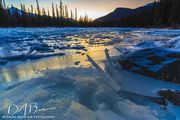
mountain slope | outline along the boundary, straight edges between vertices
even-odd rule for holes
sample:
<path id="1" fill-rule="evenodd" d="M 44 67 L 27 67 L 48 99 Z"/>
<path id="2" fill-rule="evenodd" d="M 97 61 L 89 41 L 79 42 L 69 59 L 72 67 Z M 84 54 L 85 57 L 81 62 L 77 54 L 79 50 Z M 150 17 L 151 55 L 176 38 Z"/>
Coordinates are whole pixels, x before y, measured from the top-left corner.
<path id="1" fill-rule="evenodd" d="M 9 8 L 8 11 L 9 11 L 11 15 L 18 13 L 20 15 L 24 14 L 23 13 L 20 9 L 13 7 Z"/>
<path id="2" fill-rule="evenodd" d="M 132 9 L 124 8 L 116 8 L 115 10 L 107 15 L 102 17 L 95 20 L 97 22 L 102 22 L 115 21 L 120 19 L 124 17 L 133 13 L 133 10 Z"/>
<path id="3" fill-rule="evenodd" d="M 113 21 L 117 21 L 123 18 L 136 13 L 143 11 L 147 9 L 151 9 L 153 7 L 153 3 L 149 3 L 149 4 L 144 5 L 146 6 L 139 7 L 135 9 L 125 8 L 117 8 L 112 12 L 108 14 L 105 16 L 99 18 L 94 21 L 96 22 L 106 22 Z"/>

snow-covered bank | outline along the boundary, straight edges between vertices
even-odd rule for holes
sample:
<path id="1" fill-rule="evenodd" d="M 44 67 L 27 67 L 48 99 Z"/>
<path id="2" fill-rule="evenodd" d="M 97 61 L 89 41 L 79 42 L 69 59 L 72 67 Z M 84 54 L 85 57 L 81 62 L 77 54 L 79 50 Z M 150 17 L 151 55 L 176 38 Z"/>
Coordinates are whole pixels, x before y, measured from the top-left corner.
<path id="1" fill-rule="evenodd" d="M 157 79 L 164 80 L 180 84 L 180 75 L 179 77 L 180 69 L 180 52 L 164 48 L 151 48 L 149 49 L 145 49 L 134 52 L 129 54 L 125 57 L 120 60 L 119 62 L 122 66 L 122 67 L 126 69 L 131 70 L 134 72 L 140 73 L 140 74 L 155 78 Z"/>
<path id="2" fill-rule="evenodd" d="M 118 47 L 115 49 L 124 54 L 119 59 L 114 61 L 119 62 L 123 68 L 131 71 L 137 73 L 154 78 L 161 80 L 163 80 L 175 83 L 180 84 L 180 75 L 179 77 L 180 69 L 180 48 L 179 50 L 180 42 L 180 36 L 164 41 L 142 41 L 128 49 L 123 49 Z M 175 105 L 179 106 L 180 102 L 180 91 L 179 89 L 175 90 L 167 87 L 164 89 L 162 89 L 156 92 Z"/>
<path id="3" fill-rule="evenodd" d="M 153 38 L 153 36 L 149 38 L 145 35 L 140 35 L 141 38 L 143 36 L 145 40 L 140 41 L 135 43 L 135 44 L 125 48 L 120 46 L 116 47 L 116 49 L 124 55 L 120 58 L 119 62 L 125 70 L 126 69 L 131 70 L 131 71 L 145 75 L 152 77 L 157 79 L 164 80 L 180 84 L 180 78 L 179 74 L 180 70 L 180 48 L 179 50 L 180 42 L 180 36 L 174 37 L 171 39 L 166 38 L 166 40 L 164 39 L 165 35 L 171 34 L 171 32 L 168 33 L 162 36 L 160 36 L 160 41 L 157 37 L 155 40 L 147 40 Z M 157 36 L 159 33 L 158 34 L 155 32 Z M 160 35 L 162 34 L 160 31 Z"/>
<path id="4" fill-rule="evenodd" d="M 159 91 L 159 94 L 170 101 L 171 102 L 175 105 L 180 106 L 180 91 L 176 91 L 166 90 L 163 90 Z"/>

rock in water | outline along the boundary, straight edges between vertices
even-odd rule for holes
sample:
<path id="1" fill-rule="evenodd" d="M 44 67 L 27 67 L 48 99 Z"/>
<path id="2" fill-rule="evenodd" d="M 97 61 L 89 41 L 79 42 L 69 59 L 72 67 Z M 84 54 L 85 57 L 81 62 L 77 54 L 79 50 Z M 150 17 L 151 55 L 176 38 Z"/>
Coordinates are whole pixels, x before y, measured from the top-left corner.
<path id="1" fill-rule="evenodd" d="M 162 90 L 158 92 L 161 96 L 173 103 L 175 105 L 176 105 L 180 106 L 180 91 L 176 91 L 166 90 Z"/>
<path id="2" fill-rule="evenodd" d="M 79 65 L 80 63 L 80 61 L 76 61 L 75 64 L 75 65 Z"/>
<path id="3" fill-rule="evenodd" d="M 130 70 L 137 73 L 151 77 L 161 80 L 163 80 L 180 84 L 180 52 L 178 51 L 174 51 L 169 49 L 157 48 L 148 48 L 150 49 L 145 49 L 134 52 L 129 54 L 123 58 L 119 60 L 120 65 L 121 64 L 124 69 Z"/>

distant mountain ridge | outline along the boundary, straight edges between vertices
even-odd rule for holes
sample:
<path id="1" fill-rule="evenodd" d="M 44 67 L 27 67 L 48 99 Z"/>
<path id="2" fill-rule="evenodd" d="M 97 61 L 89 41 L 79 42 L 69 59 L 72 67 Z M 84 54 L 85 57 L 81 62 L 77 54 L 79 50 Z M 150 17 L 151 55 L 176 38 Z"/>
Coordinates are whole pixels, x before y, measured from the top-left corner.
<path id="1" fill-rule="evenodd" d="M 147 9 L 151 9 L 153 7 L 153 3 L 149 3 L 145 5 L 134 9 L 128 8 L 121 8 L 123 7 L 117 8 L 112 12 L 106 15 L 95 20 L 95 22 L 104 22 L 117 21 L 122 19 L 123 18 L 136 13 L 143 11 Z"/>
<path id="2" fill-rule="evenodd" d="M 22 13 L 24 12 L 19 9 L 14 7 L 12 7 L 8 9 L 11 15 L 15 14 L 16 12 L 20 15 L 24 14 Z"/>
<path id="3" fill-rule="evenodd" d="M 26 14 L 30 16 L 35 16 L 35 14 L 33 13 L 29 13 L 21 10 L 15 7 L 9 7 L 11 8 L 7 9 L 10 13 L 11 15 L 18 14 L 19 16 L 23 16 L 21 15 Z"/>

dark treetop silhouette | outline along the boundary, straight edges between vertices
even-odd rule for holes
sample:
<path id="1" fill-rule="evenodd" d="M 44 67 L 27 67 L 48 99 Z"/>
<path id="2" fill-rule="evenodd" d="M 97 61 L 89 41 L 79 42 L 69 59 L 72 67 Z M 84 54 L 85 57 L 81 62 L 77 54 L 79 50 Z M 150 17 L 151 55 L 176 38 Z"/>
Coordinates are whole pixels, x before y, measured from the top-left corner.
<path id="1" fill-rule="evenodd" d="M 32 4 L 30 8 L 26 8 L 25 4 L 21 4 L 21 10 L 20 10 L 16 8 L 11 5 L 11 7 L 7 6 L 6 7 L 5 0 L 0 0 L 0 27 L 15 27 L 19 26 L 26 27 L 41 27 L 52 26 L 59 27 L 63 26 L 64 27 L 68 26 L 87 27 L 93 27 L 91 26 L 98 27 L 152 27 L 168 27 L 170 26 L 179 27 L 180 21 L 180 0 L 159 0 L 145 6 L 135 9 L 119 8 L 114 11 L 106 16 L 100 18 L 94 21 L 93 20 L 89 18 L 87 14 L 84 16 L 77 17 L 78 13 L 76 8 L 73 10 L 68 10 L 68 6 L 63 4 L 61 0 L 59 1 L 59 5 L 56 5 L 52 3 L 52 8 L 51 12 L 47 9 L 40 7 L 38 0 L 36 0 L 36 6 L 35 8 Z"/>
<path id="2" fill-rule="evenodd" d="M 63 5 L 62 1 L 61 0 L 59 1 L 59 5 L 54 5 L 52 2 L 52 12 L 50 15 L 50 11 L 40 7 L 38 0 L 36 0 L 36 6 L 35 8 L 32 4 L 30 8 L 25 8 L 27 7 L 23 4 L 21 4 L 21 10 L 17 9 L 12 4 L 11 7 L 7 6 L 6 5 L 5 0 L 0 0 L 0 27 L 11 27 L 15 26 L 34 27 L 56 26 L 89 26 L 92 20 L 86 15 L 84 16 L 80 16 L 79 20 L 77 16 L 78 15 L 77 10 L 77 8 L 76 8 L 70 12 L 70 17 L 69 15 L 69 11 L 67 5 Z"/>

